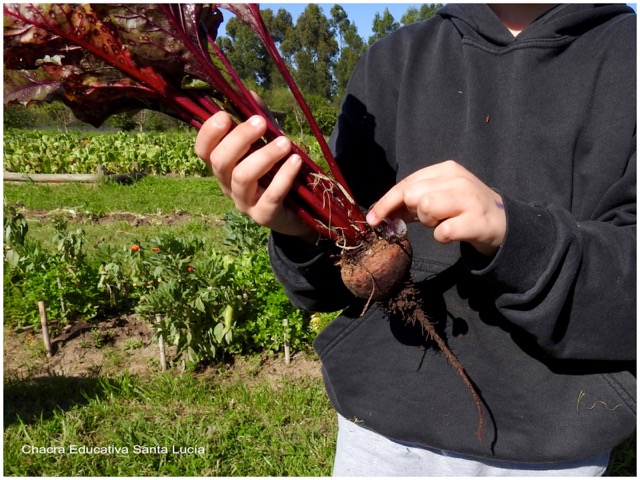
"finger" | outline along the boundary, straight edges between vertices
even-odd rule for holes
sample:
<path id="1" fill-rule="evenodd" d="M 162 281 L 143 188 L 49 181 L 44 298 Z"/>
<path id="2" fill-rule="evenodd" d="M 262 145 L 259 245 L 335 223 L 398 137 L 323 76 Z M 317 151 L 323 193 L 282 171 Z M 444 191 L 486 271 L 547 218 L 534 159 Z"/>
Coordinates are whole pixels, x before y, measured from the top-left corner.
<path id="1" fill-rule="evenodd" d="M 391 217 L 397 218 L 401 218 L 406 221 L 414 221 L 417 219 L 416 214 L 416 210 L 419 198 L 423 192 L 420 187 L 428 187 L 441 176 L 446 167 L 441 164 L 436 164 L 417 171 L 404 178 L 393 187 L 372 207 L 367 216 L 367 220 L 370 225 L 375 226 L 381 223 L 383 219 Z"/>
<path id="2" fill-rule="evenodd" d="M 432 218 L 427 208 L 431 194 L 442 188 L 439 178 L 425 177 L 424 172 L 420 171 L 407 177 L 394 187 L 372 208 L 373 214 L 380 221 L 384 218 L 399 218 L 407 222 L 411 222 L 420 221 L 427 226 L 432 227 L 436 225 L 440 219 Z M 383 217 L 378 217 L 378 215 L 386 215 Z M 382 206 L 378 205 L 382 202 Z"/>
<path id="3" fill-rule="evenodd" d="M 454 242 L 468 242 L 477 247 L 479 245 L 487 245 L 491 244 L 490 235 L 490 230 L 487 229 L 487 225 L 473 212 L 466 212 L 458 216 L 452 217 L 440 223 L 434 230 L 434 238 L 440 243 L 444 244 Z"/>
<path id="4" fill-rule="evenodd" d="M 302 161 L 299 155 L 294 154 L 282 165 L 268 186 L 261 194 L 259 199 L 254 208 L 254 219 L 259 223 L 265 224 L 269 219 L 274 218 L 283 207 L 285 198 L 290 191 L 301 168 Z"/>
<path id="5" fill-rule="evenodd" d="M 232 173 L 230 185 L 234 200 L 238 203 L 246 205 L 252 205 L 257 201 L 256 198 L 259 188 L 259 180 L 273 168 L 273 166 L 283 159 L 291 151 L 291 142 L 285 137 L 280 137 L 261 148 L 247 157 L 235 167 Z"/>
<path id="6" fill-rule="evenodd" d="M 231 127 L 232 123 L 230 116 L 225 112 L 222 111 L 215 114 L 206 121 L 202 126 L 197 135 L 194 148 L 196 155 L 211 167 L 210 155 L 213 150 L 227 133 Z"/>
<path id="7" fill-rule="evenodd" d="M 371 226 L 378 226 L 384 219 L 389 218 L 396 212 L 396 216 L 402 217 L 411 215 L 404 207 L 404 191 L 407 185 L 405 181 L 403 180 L 392 188 L 376 202 L 367 214 L 366 219 Z"/>
<path id="8" fill-rule="evenodd" d="M 220 182 L 223 190 L 231 190 L 231 177 L 233 169 L 249 150 L 252 144 L 262 137 L 266 130 L 266 122 L 262 117 L 254 116 L 247 121 L 240 124 L 225 136 L 213 150 L 209 156 L 211 169 Z"/>
<path id="9" fill-rule="evenodd" d="M 464 211 L 468 204 L 466 196 L 464 193 L 450 187 L 449 183 L 444 183 L 424 193 L 418 200 L 416 208 L 416 214 L 420 222 L 426 226 L 431 228 L 435 227 L 444 220 L 459 215 Z"/>

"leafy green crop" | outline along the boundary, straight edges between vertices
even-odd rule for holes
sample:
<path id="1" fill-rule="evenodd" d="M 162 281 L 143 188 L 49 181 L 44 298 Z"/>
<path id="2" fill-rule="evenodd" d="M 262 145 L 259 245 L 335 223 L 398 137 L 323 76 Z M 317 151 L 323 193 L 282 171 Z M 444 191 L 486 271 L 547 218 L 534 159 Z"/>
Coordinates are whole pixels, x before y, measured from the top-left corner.
<path id="1" fill-rule="evenodd" d="M 196 136 L 192 130 L 176 130 L 164 132 L 118 132 L 110 134 L 103 134 L 80 132 L 62 132 L 9 129 L 4 132 L 4 171 L 23 173 L 95 173 L 99 165 L 105 166 L 107 173 L 121 173 L 134 171 L 136 162 L 139 169 L 151 174 L 177 173 L 183 176 L 210 176 L 209 168 L 194 154 L 193 145 Z"/>
<path id="2" fill-rule="evenodd" d="M 150 241 L 134 243 L 126 248 L 103 245 L 87 259 L 83 229 L 69 230 L 65 221 L 58 219 L 52 241 L 53 247 L 45 247 L 27 238 L 28 226 L 22 215 L 7 206 L 4 223 L 4 261 L 5 321 L 12 326 L 39 323 L 37 301 L 45 300 L 50 319 L 65 322 L 80 317 L 89 320 L 95 318 L 98 311 L 107 309 L 128 313 L 136 311 L 147 318 L 166 342 L 177 346 L 179 354 L 184 354 L 190 362 L 212 361 L 226 354 L 269 350 L 278 351 L 283 347 L 286 336 L 293 349 L 304 349 L 318 332 L 310 323 L 310 314 L 296 309 L 288 300 L 271 270 L 266 247 L 267 232 L 246 217 L 235 213 L 226 215 L 227 244 L 232 245 L 225 254 L 206 244 L 200 239 L 166 233 Z"/>

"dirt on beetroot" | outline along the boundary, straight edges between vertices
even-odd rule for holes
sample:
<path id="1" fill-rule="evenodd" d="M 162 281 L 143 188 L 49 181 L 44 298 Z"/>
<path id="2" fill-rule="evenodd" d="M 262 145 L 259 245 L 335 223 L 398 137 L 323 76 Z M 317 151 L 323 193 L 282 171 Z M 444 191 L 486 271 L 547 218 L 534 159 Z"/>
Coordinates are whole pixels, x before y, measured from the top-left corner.
<path id="1" fill-rule="evenodd" d="M 406 238 L 391 240 L 379 236 L 373 230 L 356 248 L 343 250 L 340 262 L 342 279 L 349 290 L 357 297 L 371 301 L 375 301 L 390 297 L 394 292 L 398 291 L 406 279 L 411 265 L 412 255 L 411 245 Z"/>

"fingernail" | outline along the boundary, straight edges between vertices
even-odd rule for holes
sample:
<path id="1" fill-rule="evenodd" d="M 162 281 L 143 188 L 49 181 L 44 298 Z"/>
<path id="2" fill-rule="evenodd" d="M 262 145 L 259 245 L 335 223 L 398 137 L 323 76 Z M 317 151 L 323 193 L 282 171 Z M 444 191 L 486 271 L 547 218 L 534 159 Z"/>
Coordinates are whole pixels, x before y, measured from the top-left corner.
<path id="1" fill-rule="evenodd" d="M 284 149 L 284 148 L 288 147 L 289 143 L 288 139 L 285 137 L 280 137 L 275 140 L 277 146 Z"/>
<path id="2" fill-rule="evenodd" d="M 221 115 L 217 114 L 215 114 L 212 119 L 213 124 L 218 127 L 222 127 L 225 125 L 223 120 L 221 119 Z"/>
<path id="3" fill-rule="evenodd" d="M 257 127 L 261 125 L 263 121 L 261 117 L 256 115 L 257 116 L 254 116 L 249 119 L 249 123 L 253 126 Z"/>
<path id="4" fill-rule="evenodd" d="M 369 212 L 366 216 L 366 221 L 370 224 L 372 225 L 377 222 L 377 217 L 373 212 Z"/>
<path id="5" fill-rule="evenodd" d="M 299 155 L 295 154 L 291 156 L 290 159 L 291 164 L 296 165 L 300 163 L 301 163 L 301 158 Z"/>

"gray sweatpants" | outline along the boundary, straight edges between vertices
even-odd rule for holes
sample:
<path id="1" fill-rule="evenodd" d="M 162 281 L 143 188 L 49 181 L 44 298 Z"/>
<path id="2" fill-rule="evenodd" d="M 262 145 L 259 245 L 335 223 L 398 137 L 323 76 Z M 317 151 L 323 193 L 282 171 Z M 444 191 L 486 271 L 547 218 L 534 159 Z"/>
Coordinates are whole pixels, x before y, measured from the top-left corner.
<path id="1" fill-rule="evenodd" d="M 376 476 L 380 477 L 397 476 L 455 476 L 459 477 L 476 476 L 601 476 L 607 468 L 610 451 L 597 456 L 571 462 L 536 466 L 529 464 L 502 462 L 485 463 L 449 452 L 437 450 L 431 450 L 397 443 L 362 427 L 338 415 L 339 427 L 333 476 Z"/>

